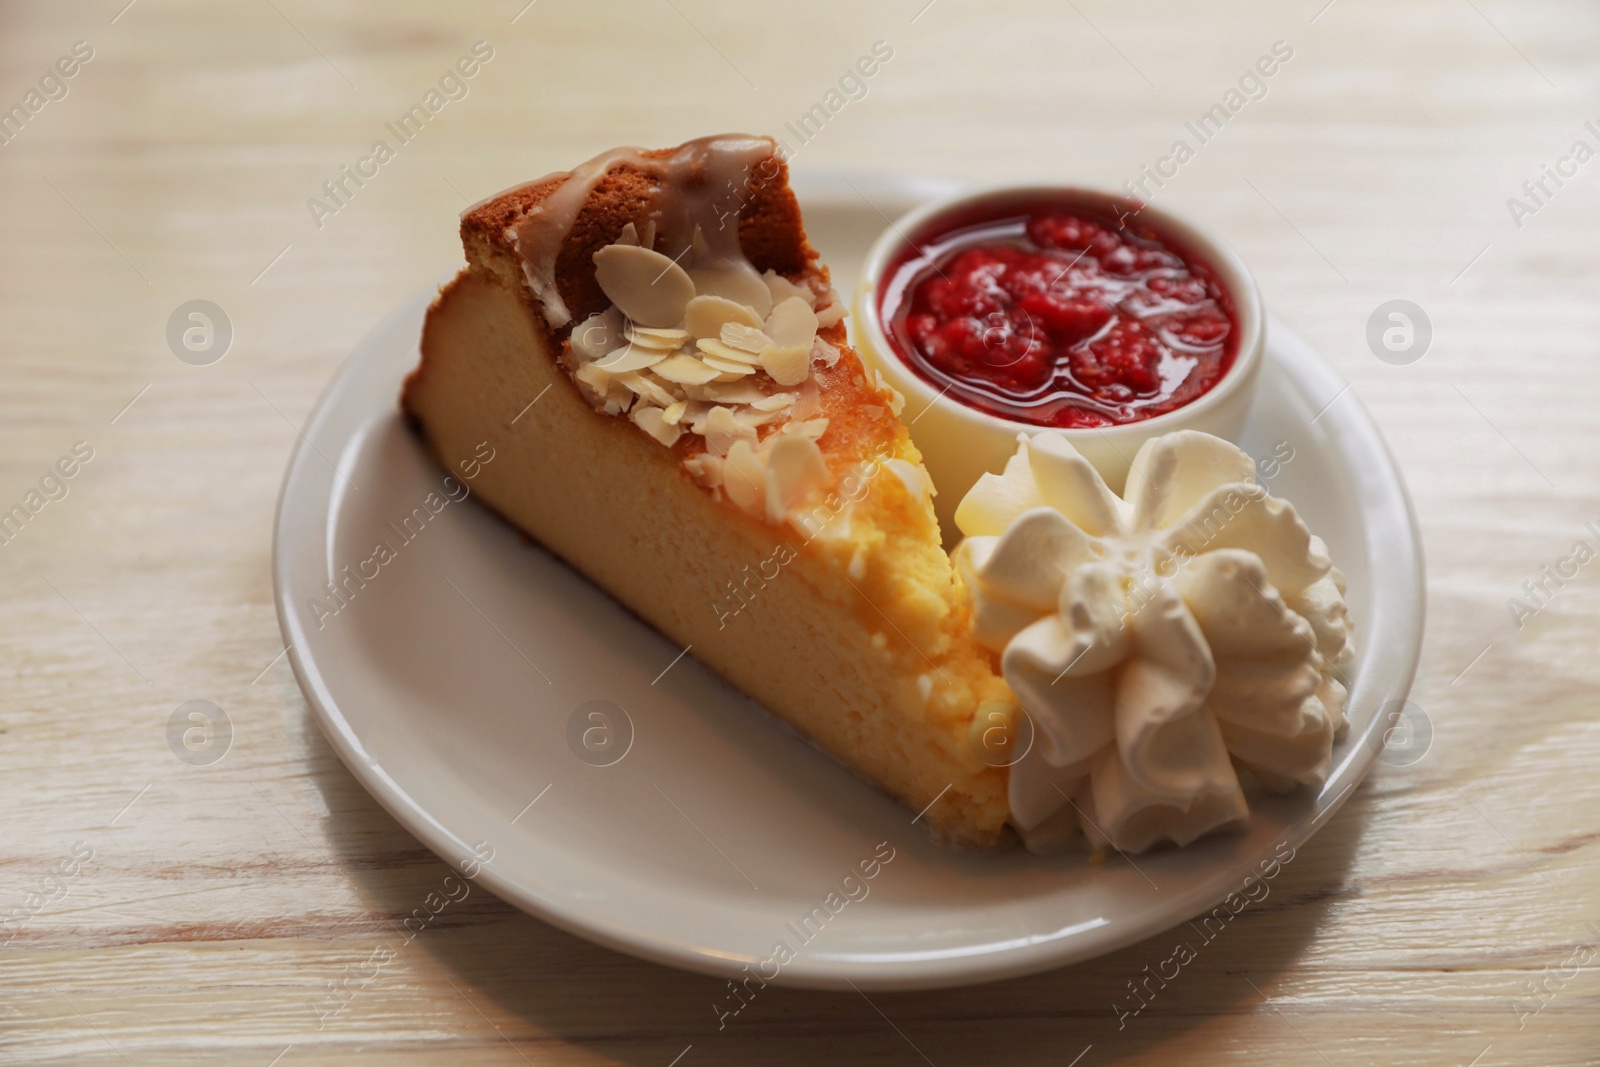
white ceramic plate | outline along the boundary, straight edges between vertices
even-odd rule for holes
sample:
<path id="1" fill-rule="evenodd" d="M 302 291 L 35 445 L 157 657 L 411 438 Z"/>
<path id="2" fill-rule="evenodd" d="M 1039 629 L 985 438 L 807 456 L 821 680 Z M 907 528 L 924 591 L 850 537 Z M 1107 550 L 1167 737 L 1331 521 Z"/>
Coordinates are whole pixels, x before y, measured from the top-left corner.
<path id="1" fill-rule="evenodd" d="M 392 815 L 453 866 L 492 848 L 478 882 L 533 915 L 609 947 L 676 966 L 729 977 L 772 956 L 780 941 L 794 954 L 775 981 L 807 987 L 928 988 L 1016 976 L 1091 958 L 1164 930 L 1215 906 L 1281 844 L 1298 845 L 1325 822 L 1364 774 L 1381 746 L 1377 710 L 1408 693 L 1423 626 L 1423 570 L 1415 521 L 1400 475 L 1369 416 L 1328 363 L 1280 321 L 1271 322 L 1268 359 L 1242 446 L 1260 458 L 1284 443 L 1294 456 L 1271 481 L 1323 537 L 1348 577 L 1359 657 L 1351 670 L 1353 727 L 1336 752 L 1336 770 L 1320 796 L 1303 794 L 1259 806 L 1252 831 L 1129 860 L 962 853 L 933 845 L 907 812 L 807 745 L 613 601 L 474 502 L 450 502 L 437 471 L 397 416 L 401 378 L 414 366 L 427 293 L 401 308 L 356 349 L 319 403 L 286 474 L 277 520 L 274 573 L 278 610 L 295 671 L 316 718 L 346 765 Z M 843 290 L 885 221 L 948 186 L 900 179 L 837 175 L 800 185 L 808 230 Z M 568 730 L 597 725 L 577 710 L 592 701 L 609 701 L 618 761 L 602 767 L 578 758 Z M 331 617 L 313 606 L 327 583 L 371 560 L 380 541 L 395 552 Z M 396 530 L 419 506 L 428 517 L 408 542 Z M 892 850 L 870 881 L 845 877 Z"/>

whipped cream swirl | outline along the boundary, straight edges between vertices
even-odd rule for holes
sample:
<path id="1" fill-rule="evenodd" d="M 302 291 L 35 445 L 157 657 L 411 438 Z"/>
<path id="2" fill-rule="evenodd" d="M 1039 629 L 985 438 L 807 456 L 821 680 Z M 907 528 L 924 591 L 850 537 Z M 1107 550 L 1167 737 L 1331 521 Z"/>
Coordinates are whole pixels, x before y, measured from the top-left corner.
<path id="1" fill-rule="evenodd" d="M 1136 853 L 1166 839 L 1182 846 L 1213 830 L 1249 820 L 1243 779 L 1277 793 L 1326 781 L 1334 738 L 1345 728 L 1346 689 L 1337 675 L 1352 654 L 1342 575 L 1293 509 L 1258 486 L 1251 457 L 1224 439 L 1184 430 L 1147 441 L 1136 456 L 1121 499 L 1060 432 L 1024 435 L 1002 474 L 985 474 L 959 505 L 955 521 L 965 537 L 954 558 L 972 600 L 977 640 L 1000 655 L 1002 673 L 1025 712 L 1018 747 L 1027 751 L 1010 769 L 1009 798 L 1013 822 L 1033 851 L 1055 851 L 1083 832 L 1092 844 Z"/>

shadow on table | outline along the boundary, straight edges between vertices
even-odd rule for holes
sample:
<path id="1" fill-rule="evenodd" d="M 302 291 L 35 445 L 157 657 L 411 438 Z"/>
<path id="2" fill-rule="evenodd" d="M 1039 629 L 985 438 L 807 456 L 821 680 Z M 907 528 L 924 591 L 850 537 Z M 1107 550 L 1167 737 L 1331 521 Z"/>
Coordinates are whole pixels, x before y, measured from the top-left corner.
<path id="1" fill-rule="evenodd" d="M 454 1014 L 462 1039 L 481 1045 L 510 1043 L 531 1062 L 566 1044 L 624 1063 L 690 1067 L 704 1063 L 930 1062 L 938 1065 L 1043 1062 L 1066 1065 L 1092 1045 L 1081 1067 L 1123 1060 L 1229 1014 L 1259 1013 L 1278 973 L 1292 966 L 1314 938 L 1334 899 L 1359 892 L 1343 882 L 1368 815 L 1359 794 L 1269 882 L 1269 892 L 1226 923 L 1184 924 L 1105 957 L 1026 978 L 949 990 L 864 994 L 759 987 L 736 1014 L 724 1014 L 738 1005 L 727 982 L 634 959 L 576 938 L 511 907 L 474 885 L 412 937 L 402 923 L 453 872 L 381 809 L 344 767 L 308 718 L 312 776 L 334 816 L 332 840 L 348 873 L 367 893 L 373 935 L 396 945 L 399 972 L 428 987 L 436 970 L 407 961 L 426 952 L 445 969 L 450 983 L 431 990 L 430 1013 L 448 1011 L 447 998 L 465 998 L 473 1008 Z M 357 995 L 347 1009 L 358 1016 L 362 1005 Z"/>

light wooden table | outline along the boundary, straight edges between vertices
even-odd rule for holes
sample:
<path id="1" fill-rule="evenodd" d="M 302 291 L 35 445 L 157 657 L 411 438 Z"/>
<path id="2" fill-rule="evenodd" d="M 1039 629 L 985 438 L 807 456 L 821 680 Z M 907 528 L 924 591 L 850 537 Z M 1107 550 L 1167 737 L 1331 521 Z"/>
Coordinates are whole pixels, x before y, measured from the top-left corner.
<path id="1" fill-rule="evenodd" d="M 1600 432 L 1600 162 L 1559 163 L 1579 138 L 1595 149 L 1600 9 L 1577 0 L 1295 0 L 1287 2 L 987 5 L 965 0 L 766 5 L 682 1 L 323 5 L 304 0 L 100 0 L 0 6 L 0 106 L 11 107 L 81 40 L 93 51 L 0 153 L 0 509 L 19 503 L 78 441 L 93 455 L 0 551 L 0 918 L 0 1061 L 68 1063 L 862 1063 L 1568 1065 L 1600 1063 L 1600 592 L 1590 563 L 1518 626 L 1507 603 L 1582 540 L 1600 547 Z M 455 212 L 467 201 L 622 143 L 662 145 L 725 128 L 782 133 L 880 39 L 894 57 L 797 157 L 796 168 L 879 167 L 974 179 L 1073 178 L 1116 186 L 1156 160 L 1278 40 L 1294 55 L 1159 194 L 1213 222 L 1252 262 L 1270 305 L 1325 349 L 1381 423 L 1410 480 L 1426 535 L 1431 616 L 1414 700 L 1435 729 L 1430 750 L 1409 765 L 1382 765 L 1273 889 L 1124 1029 L 1111 1011 L 1129 979 L 1171 950 L 1165 935 L 1092 963 L 1024 980 L 942 993 L 863 996 L 774 991 L 720 1035 L 710 1008 L 722 985 L 591 947 L 479 893 L 431 928 L 322 1028 L 311 1006 L 443 877 L 445 867 L 380 810 L 330 753 L 281 657 L 268 569 L 275 495 L 300 422 L 344 355 L 373 323 L 458 258 Z M 440 114 L 318 229 L 306 204 L 479 39 L 494 55 Z M 164 338 L 173 309 L 195 298 L 223 307 L 235 333 L 227 358 L 206 367 L 180 362 Z M 1372 310 L 1397 297 L 1423 306 L 1434 328 L 1431 349 L 1410 366 L 1380 362 L 1364 339 Z M 191 699 L 225 708 L 236 737 L 220 763 L 191 767 L 168 749 L 168 717 Z M 1518 215 L 1506 204 L 1546 163 L 1577 172 Z"/>

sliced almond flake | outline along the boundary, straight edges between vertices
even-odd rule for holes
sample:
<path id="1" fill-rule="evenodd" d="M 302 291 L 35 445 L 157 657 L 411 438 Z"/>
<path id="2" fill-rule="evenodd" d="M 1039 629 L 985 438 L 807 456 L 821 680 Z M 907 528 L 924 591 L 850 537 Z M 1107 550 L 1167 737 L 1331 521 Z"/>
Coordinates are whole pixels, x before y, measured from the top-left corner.
<path id="1" fill-rule="evenodd" d="M 903 394 L 886 380 L 878 369 L 874 367 L 874 384 L 877 392 L 881 395 L 887 395 L 888 408 L 897 418 L 905 407 L 905 398 Z"/>
<path id="2" fill-rule="evenodd" d="M 713 355 L 708 355 L 701 360 L 708 366 L 714 366 L 719 374 L 738 374 L 739 378 L 743 378 L 748 374 L 752 374 L 761 369 L 756 366 L 736 360 L 724 360 Z"/>
<path id="3" fill-rule="evenodd" d="M 687 409 L 687 403 L 683 401 L 675 401 L 665 407 L 663 413 L 663 420 L 669 424 L 676 425 L 681 421 Z"/>
<path id="4" fill-rule="evenodd" d="M 699 453 L 683 460 L 683 465 L 696 483 L 708 488 L 716 488 L 723 484 L 725 462 L 722 458 L 710 453 Z"/>
<path id="5" fill-rule="evenodd" d="M 811 354 L 812 360 L 821 362 L 826 366 L 831 368 L 837 364 L 841 354 L 839 349 L 830 343 L 818 338 L 813 343 Z"/>
<path id="6" fill-rule="evenodd" d="M 747 401 L 750 406 L 760 411 L 778 411 L 793 405 L 797 397 L 794 393 L 780 392 L 764 396 L 757 400 Z"/>
<path id="7" fill-rule="evenodd" d="M 662 358 L 675 354 L 683 350 L 681 346 L 668 344 L 642 337 L 625 341 L 625 345 L 630 346 L 638 352 Z"/>
<path id="8" fill-rule="evenodd" d="M 760 515 L 765 511 L 766 477 L 765 465 L 749 440 L 737 440 L 730 446 L 723 472 L 723 487 L 730 500 L 742 510 L 752 515 Z"/>
<path id="9" fill-rule="evenodd" d="M 724 374 L 731 374 L 741 377 L 752 374 L 757 368 L 752 364 L 736 360 L 726 360 L 708 353 L 703 358 L 704 363 Z"/>
<path id="10" fill-rule="evenodd" d="M 733 384 L 713 383 L 702 388 L 707 398 L 717 403 L 727 405 L 748 405 L 753 407 L 769 398 L 747 378 Z"/>
<path id="11" fill-rule="evenodd" d="M 810 419 L 797 424 L 801 427 L 800 432 L 814 440 L 819 439 L 824 435 L 827 429 L 829 420 L 825 417 Z"/>
<path id="12" fill-rule="evenodd" d="M 600 359 L 623 345 L 623 316 L 614 307 L 590 316 L 574 328 L 570 336 L 571 349 L 575 357 L 586 362 Z"/>
<path id="13" fill-rule="evenodd" d="M 611 382 L 611 374 L 592 363 L 579 365 L 574 372 L 574 377 L 581 383 L 587 386 L 602 398 L 607 392 Z"/>
<path id="14" fill-rule="evenodd" d="M 712 356 L 725 361 L 755 365 L 759 358 L 757 354 L 738 349 L 725 344 L 721 341 L 710 337 L 703 337 L 696 342 L 696 348 L 707 356 Z"/>
<path id="15" fill-rule="evenodd" d="M 631 221 L 625 224 L 614 243 L 622 245 L 637 246 L 641 244 L 640 238 L 635 224 Z"/>
<path id="16" fill-rule="evenodd" d="M 650 248 L 654 247 L 657 230 L 657 221 L 654 217 L 647 219 L 643 229 L 639 231 L 640 236 L 639 241 L 642 247 Z"/>
<path id="17" fill-rule="evenodd" d="M 773 343 L 772 339 L 759 328 L 752 328 L 736 322 L 730 322 L 723 325 L 720 332 L 720 339 L 724 345 L 746 352 L 759 353 L 761 349 Z"/>
<path id="18" fill-rule="evenodd" d="M 650 367 L 651 373 L 665 381 L 686 384 L 703 384 L 712 380 L 721 372 L 690 356 L 678 354 L 667 357 Z"/>
<path id="19" fill-rule="evenodd" d="M 754 368 L 748 368 L 744 373 L 729 371 L 721 372 L 713 382 L 727 384 L 735 384 L 741 382 L 749 373 L 753 373 Z"/>
<path id="20" fill-rule="evenodd" d="M 759 328 L 763 321 L 751 306 L 718 295 L 704 294 L 691 299 L 685 309 L 685 324 L 688 334 L 696 338 L 717 338 L 726 324 L 739 324 L 749 328 Z"/>
<path id="21" fill-rule="evenodd" d="M 733 408 L 718 405 L 711 408 L 706 417 L 702 433 L 710 450 L 719 455 L 726 455 L 734 443 L 741 440 L 754 444 L 758 438 L 755 427 L 740 419 Z"/>
<path id="22" fill-rule="evenodd" d="M 828 484 L 829 474 L 823 455 L 813 439 L 806 436 L 781 435 L 766 450 L 766 513 L 769 521 L 778 522 L 794 507 Z"/>
<path id="23" fill-rule="evenodd" d="M 623 333 L 630 342 L 652 348 L 666 349 L 670 351 L 679 347 L 689 338 L 688 332 L 682 329 L 670 328 L 656 328 L 641 326 L 637 324 L 630 324 Z"/>
<path id="24" fill-rule="evenodd" d="M 787 347 L 803 345 L 808 352 L 816 336 L 818 320 L 811 308 L 800 297 L 791 297 L 774 306 L 766 321 L 765 330 L 776 345 Z"/>
<path id="25" fill-rule="evenodd" d="M 629 344 L 607 355 L 593 364 L 613 375 L 640 371 L 649 368 L 665 359 L 669 353 L 663 350 Z"/>
<path id="26" fill-rule="evenodd" d="M 653 405 L 640 404 L 635 407 L 630 416 L 633 422 L 663 445 L 670 447 L 683 435 L 683 428 L 665 423 L 663 416 L 663 409 Z"/>
<path id="27" fill-rule="evenodd" d="M 773 304 L 772 294 L 760 275 L 746 264 L 733 268 L 691 268 L 689 273 L 698 294 L 720 296 L 739 304 L 750 306 L 758 317 L 763 318 L 770 312 Z"/>
<path id="28" fill-rule="evenodd" d="M 657 406 L 664 408 L 677 402 L 677 398 L 660 384 L 643 373 L 617 375 L 617 381 L 644 400 Z"/>
<path id="29" fill-rule="evenodd" d="M 815 312 L 819 328 L 826 328 L 835 325 L 846 317 L 847 312 L 843 304 L 836 301 Z"/>
<path id="30" fill-rule="evenodd" d="M 691 425 L 695 433 L 703 435 L 704 423 L 713 403 L 701 398 L 690 398 L 687 403 L 683 421 Z M 685 387 L 700 390 L 708 389 L 706 385 L 696 387 Z"/>
<path id="31" fill-rule="evenodd" d="M 753 414 L 747 407 L 734 405 L 715 405 L 721 407 L 730 412 L 735 423 L 753 430 L 755 425 L 751 420 Z"/>
<path id="32" fill-rule="evenodd" d="M 816 303 L 816 294 L 807 286 L 797 285 L 769 268 L 762 277 L 768 287 L 773 307 L 791 297 L 799 297 L 811 307 Z"/>
<path id="33" fill-rule="evenodd" d="M 768 425 L 778 420 L 785 418 L 785 414 L 780 411 L 759 411 L 745 404 L 742 409 L 740 419 L 744 422 L 755 427 Z"/>
<path id="34" fill-rule="evenodd" d="M 621 414 L 628 411 L 634 404 L 636 398 L 634 394 L 613 380 L 607 389 L 602 409 L 605 413 L 613 415 Z"/>
<path id="35" fill-rule="evenodd" d="M 797 385 L 808 379 L 810 370 L 809 360 L 810 346 L 809 342 L 804 346 L 792 346 L 770 345 L 760 353 L 760 365 L 778 384 L 788 386 Z"/>
<path id="36" fill-rule="evenodd" d="M 666 256 L 645 247 L 613 244 L 600 249 L 593 254 L 596 280 L 605 295 L 631 320 L 646 327 L 673 327 L 682 320 L 686 304 L 695 296 L 695 285 L 683 268 Z"/>

